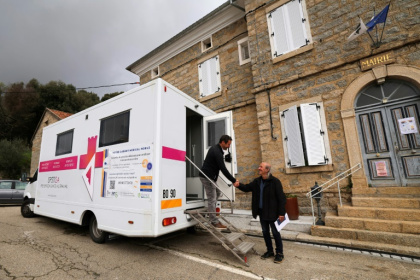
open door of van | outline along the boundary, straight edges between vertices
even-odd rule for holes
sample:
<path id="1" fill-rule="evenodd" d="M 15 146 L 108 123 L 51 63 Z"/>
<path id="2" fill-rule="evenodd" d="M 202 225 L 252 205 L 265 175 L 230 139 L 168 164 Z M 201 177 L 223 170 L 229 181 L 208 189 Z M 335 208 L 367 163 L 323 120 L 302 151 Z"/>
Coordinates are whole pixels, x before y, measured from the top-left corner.
<path id="1" fill-rule="evenodd" d="M 228 135 L 232 137 L 232 143 L 229 149 L 224 152 L 224 159 L 227 170 L 234 176 L 237 172 L 236 150 L 235 137 L 233 129 L 232 113 L 233 112 L 229 111 L 206 117 L 203 118 L 204 122 L 203 128 L 204 142 L 204 159 L 211 146 L 218 144 L 219 140 L 222 135 Z M 231 182 L 220 172 L 218 177 L 217 184 L 221 190 L 226 196 L 222 196 L 219 200 L 230 200 L 234 201 L 235 197 L 235 188 Z M 229 153 L 231 159 L 229 163 Z"/>

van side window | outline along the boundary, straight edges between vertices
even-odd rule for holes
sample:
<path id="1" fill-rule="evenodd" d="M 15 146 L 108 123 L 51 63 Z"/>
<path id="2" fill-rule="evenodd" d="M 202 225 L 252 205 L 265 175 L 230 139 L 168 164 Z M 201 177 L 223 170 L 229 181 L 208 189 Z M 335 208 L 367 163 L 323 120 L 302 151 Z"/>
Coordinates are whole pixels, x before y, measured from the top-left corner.
<path id="1" fill-rule="evenodd" d="M 71 131 L 64 132 L 60 134 L 57 135 L 56 151 L 55 155 L 57 156 L 70 153 L 72 152 L 72 150 L 73 134 L 74 130 L 69 130 Z"/>
<path id="2" fill-rule="evenodd" d="M 106 118 L 101 120 L 100 130 L 99 147 L 107 146 L 121 143 L 128 142 L 129 138 L 129 126 L 130 112 L 128 111 L 123 113 Z"/>

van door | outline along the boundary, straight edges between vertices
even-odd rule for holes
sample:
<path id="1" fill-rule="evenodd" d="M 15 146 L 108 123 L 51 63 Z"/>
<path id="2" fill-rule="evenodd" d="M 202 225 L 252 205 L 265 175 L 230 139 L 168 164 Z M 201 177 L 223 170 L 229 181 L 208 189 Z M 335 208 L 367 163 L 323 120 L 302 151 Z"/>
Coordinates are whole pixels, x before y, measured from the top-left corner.
<path id="1" fill-rule="evenodd" d="M 211 146 L 218 144 L 219 140 L 222 135 L 227 135 L 231 136 L 233 140 L 231 145 L 229 149 L 224 152 L 225 164 L 227 169 L 234 177 L 237 172 L 236 151 L 235 137 L 233 129 L 232 114 L 233 112 L 229 111 L 206 117 L 203 118 L 204 122 L 203 128 L 204 142 L 204 159 Z M 219 200 L 230 200 L 234 201 L 235 197 L 235 188 L 231 182 L 220 172 L 219 177 L 216 183 L 224 194 Z M 230 154 L 231 161 L 226 161 L 226 155 Z"/>

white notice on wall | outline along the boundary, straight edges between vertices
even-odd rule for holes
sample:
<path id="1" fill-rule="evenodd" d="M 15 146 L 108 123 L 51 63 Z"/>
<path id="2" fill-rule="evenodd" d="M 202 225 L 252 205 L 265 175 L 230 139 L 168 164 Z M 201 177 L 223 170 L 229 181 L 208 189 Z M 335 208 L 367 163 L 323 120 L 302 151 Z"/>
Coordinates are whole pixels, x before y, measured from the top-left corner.
<path id="1" fill-rule="evenodd" d="M 414 117 L 408 117 L 410 118 L 399 119 L 398 121 L 401 134 L 407 134 L 418 133 L 418 129 L 416 121 Z"/>

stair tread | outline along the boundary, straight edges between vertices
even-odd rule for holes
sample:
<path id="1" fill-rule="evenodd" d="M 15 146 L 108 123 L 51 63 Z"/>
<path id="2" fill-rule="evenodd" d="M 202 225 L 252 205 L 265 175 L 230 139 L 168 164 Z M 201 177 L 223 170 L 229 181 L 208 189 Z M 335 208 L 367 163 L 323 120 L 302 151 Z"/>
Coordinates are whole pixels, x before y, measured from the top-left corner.
<path id="1" fill-rule="evenodd" d="M 236 248 L 243 254 L 245 254 L 255 246 L 255 243 L 251 242 L 243 242 L 236 246 Z"/>
<path id="2" fill-rule="evenodd" d="M 338 208 L 346 208 L 363 209 L 375 209 L 375 208 L 383 210 L 384 209 L 392 211 L 402 211 L 406 212 L 409 211 L 420 212 L 420 209 L 406 208 L 394 208 L 384 207 L 380 207 L 374 206 L 376 207 L 359 206 L 345 205 L 343 204 L 342 206 L 338 205 Z"/>
<path id="3" fill-rule="evenodd" d="M 409 246 L 389 244 L 382 243 L 378 242 L 344 239 L 333 237 L 323 237 L 311 235 L 299 238 L 301 241 L 312 242 L 317 242 L 337 246 L 341 246 L 348 247 L 354 249 L 365 249 L 379 251 L 389 254 L 396 253 L 398 254 L 409 255 L 420 257 L 420 248 Z"/>
<path id="4" fill-rule="evenodd" d="M 333 219 L 353 220 L 369 221 L 382 222 L 387 223 L 385 222 L 394 223 L 398 223 L 415 224 L 419 224 L 420 226 L 420 221 L 414 221 L 398 220 L 380 219 L 371 218 L 357 217 L 340 216 L 336 215 L 327 215 L 326 217 Z"/>
<path id="5" fill-rule="evenodd" d="M 361 232 L 374 235 L 376 234 L 385 235 L 389 235 L 389 236 L 393 235 L 397 235 L 409 237 L 412 237 L 420 239 L 420 235 L 419 234 L 403 233 L 390 232 L 378 231 L 374 231 L 362 229 L 346 228 L 340 228 L 325 226 L 313 226 L 311 227 L 316 227 L 321 229 L 330 230 L 346 231 L 357 232 Z"/>
<path id="6" fill-rule="evenodd" d="M 228 233 L 224 234 L 225 238 L 231 242 L 232 242 L 239 238 L 243 236 L 244 234 L 240 232 L 230 232 L 232 233 Z"/>

